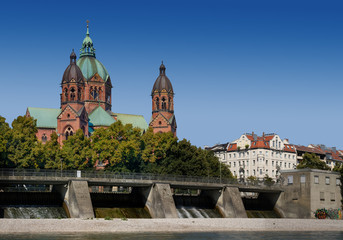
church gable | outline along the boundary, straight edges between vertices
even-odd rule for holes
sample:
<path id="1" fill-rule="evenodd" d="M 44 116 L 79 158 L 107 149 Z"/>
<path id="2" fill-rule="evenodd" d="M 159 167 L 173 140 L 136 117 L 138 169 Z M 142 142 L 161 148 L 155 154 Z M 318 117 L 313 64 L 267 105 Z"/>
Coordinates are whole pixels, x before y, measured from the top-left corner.
<path id="1" fill-rule="evenodd" d="M 67 105 L 62 111 L 57 118 L 61 120 L 70 120 L 75 119 L 79 117 L 78 113 L 69 105 Z"/>
<path id="2" fill-rule="evenodd" d="M 162 114 L 158 114 L 150 123 L 149 126 L 154 127 L 166 127 L 171 124 L 169 122 Z"/>
<path id="3" fill-rule="evenodd" d="M 95 73 L 89 80 L 89 82 L 95 82 L 104 83 L 105 82 L 104 79 L 102 79 L 100 75 L 97 73 Z"/>

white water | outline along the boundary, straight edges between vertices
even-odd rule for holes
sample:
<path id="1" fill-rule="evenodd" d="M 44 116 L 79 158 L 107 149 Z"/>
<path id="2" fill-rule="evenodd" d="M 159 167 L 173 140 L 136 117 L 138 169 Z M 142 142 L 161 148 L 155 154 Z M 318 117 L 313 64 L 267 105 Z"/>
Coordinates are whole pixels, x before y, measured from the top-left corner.
<path id="1" fill-rule="evenodd" d="M 220 218 L 221 216 L 213 209 L 203 209 L 192 207 L 179 207 L 181 208 L 177 208 L 177 210 L 179 218 Z"/>
<path id="2" fill-rule="evenodd" d="M 47 219 L 52 218 L 50 219 L 57 218 L 67 218 L 67 217 L 62 207 L 8 207 L 4 208 L 4 218 L 10 218 L 31 219 Z"/>

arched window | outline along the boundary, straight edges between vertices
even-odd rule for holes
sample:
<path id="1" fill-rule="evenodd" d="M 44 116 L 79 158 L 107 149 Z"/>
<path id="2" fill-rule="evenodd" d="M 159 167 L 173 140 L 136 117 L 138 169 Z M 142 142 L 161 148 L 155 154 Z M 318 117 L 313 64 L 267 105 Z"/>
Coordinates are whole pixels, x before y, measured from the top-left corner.
<path id="1" fill-rule="evenodd" d="M 168 110 L 172 110 L 171 105 L 172 105 L 171 102 L 171 98 L 169 96 L 168 101 Z"/>
<path id="2" fill-rule="evenodd" d="M 82 93 L 82 88 L 78 88 L 78 100 L 81 101 Z"/>
<path id="3" fill-rule="evenodd" d="M 44 133 L 41 139 L 42 139 L 42 141 L 44 144 L 47 140 L 47 137 L 45 133 Z"/>
<path id="4" fill-rule="evenodd" d="M 98 93 L 99 95 L 97 87 L 94 88 L 94 90 L 92 86 L 90 92 L 93 99 L 96 100 L 98 99 Z"/>
<path id="5" fill-rule="evenodd" d="M 65 132 L 65 136 L 66 140 L 67 140 L 69 136 L 73 136 L 73 131 L 72 126 L 71 128 L 70 126 L 66 128 Z"/>
<path id="6" fill-rule="evenodd" d="M 65 101 L 68 101 L 68 90 L 66 87 L 64 90 Z"/>
<path id="7" fill-rule="evenodd" d="M 162 110 L 166 110 L 166 100 L 164 96 L 162 99 Z"/>
<path id="8" fill-rule="evenodd" d="M 70 96 L 71 101 L 74 101 L 75 99 L 75 89 L 73 88 L 71 88 L 70 93 L 71 91 Z"/>
<path id="9" fill-rule="evenodd" d="M 159 100 L 158 96 L 155 100 L 156 106 L 156 110 L 159 110 Z"/>

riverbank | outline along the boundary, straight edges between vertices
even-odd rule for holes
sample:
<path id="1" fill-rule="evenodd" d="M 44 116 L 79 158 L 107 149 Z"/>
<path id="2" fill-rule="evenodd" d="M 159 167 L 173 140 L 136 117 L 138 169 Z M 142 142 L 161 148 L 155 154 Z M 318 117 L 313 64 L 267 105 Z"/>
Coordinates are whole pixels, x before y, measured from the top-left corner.
<path id="1" fill-rule="evenodd" d="M 75 232 L 85 233 L 89 232 L 96 233 L 111 233 L 115 232 L 120 233 L 159 232 L 215 232 L 238 231 L 343 231 L 343 220 L 327 220 L 305 219 L 234 219 L 129 219 L 125 220 L 119 219 L 108 220 L 100 219 L 89 219 L 85 220 L 79 219 L 0 219 L 0 234 L 15 233 L 77 233 Z"/>

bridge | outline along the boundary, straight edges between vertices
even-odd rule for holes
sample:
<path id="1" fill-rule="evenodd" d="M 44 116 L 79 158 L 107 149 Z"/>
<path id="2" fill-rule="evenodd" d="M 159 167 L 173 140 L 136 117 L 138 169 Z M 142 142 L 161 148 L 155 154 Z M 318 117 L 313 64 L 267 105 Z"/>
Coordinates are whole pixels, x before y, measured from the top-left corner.
<path id="1" fill-rule="evenodd" d="M 111 201 L 129 201 L 131 205 L 145 207 L 153 218 L 176 218 L 178 217 L 176 208 L 178 204 L 182 206 L 188 203 L 200 203 L 205 204 L 210 208 L 217 208 L 223 217 L 247 217 L 241 194 L 241 192 L 254 192 L 259 196 L 253 201 L 274 206 L 278 197 L 283 191 L 282 186 L 278 184 L 269 184 L 264 181 L 251 183 L 246 182 L 241 183 L 234 179 L 206 177 L 177 176 L 169 175 L 144 174 L 130 173 L 117 173 L 102 171 L 56 170 L 28 169 L 0 169 L 0 187 L 19 184 L 34 185 L 48 185 L 52 186 L 52 193 L 60 197 L 70 217 L 79 218 L 94 218 L 93 205 L 99 203 L 100 196 L 90 190 L 92 186 L 113 187 L 130 187 L 131 192 L 120 198 L 119 194 L 105 197 Z M 181 189 L 198 190 L 198 196 L 185 196 L 175 194 L 175 189 Z M 8 193 L 4 192 L 0 194 L 0 201 L 9 197 L 14 197 Z"/>
<path id="2" fill-rule="evenodd" d="M 271 183 L 263 181 L 247 182 L 240 182 L 235 179 L 208 177 L 187 176 L 173 175 L 144 174 L 138 173 L 120 173 L 101 171 L 58 170 L 40 169 L 0 169 L 0 183 L 21 184 L 26 184 L 39 185 L 37 184 L 52 185 L 67 184 L 71 181 L 87 181 L 89 186 L 113 186 L 136 187 L 147 187 L 157 183 L 164 184 L 169 184 L 172 188 L 191 189 L 221 189 L 224 187 L 237 187 L 243 192 L 278 192 L 283 191 L 280 183 Z"/>

